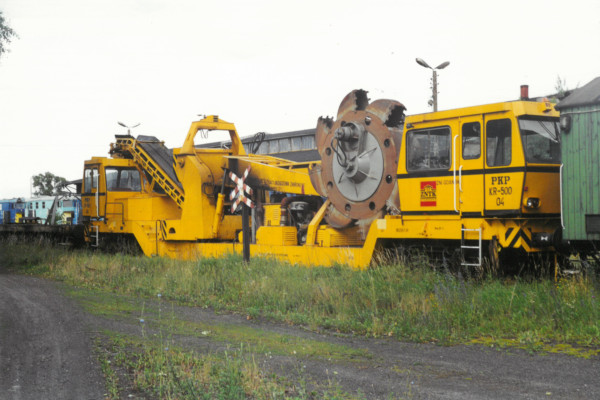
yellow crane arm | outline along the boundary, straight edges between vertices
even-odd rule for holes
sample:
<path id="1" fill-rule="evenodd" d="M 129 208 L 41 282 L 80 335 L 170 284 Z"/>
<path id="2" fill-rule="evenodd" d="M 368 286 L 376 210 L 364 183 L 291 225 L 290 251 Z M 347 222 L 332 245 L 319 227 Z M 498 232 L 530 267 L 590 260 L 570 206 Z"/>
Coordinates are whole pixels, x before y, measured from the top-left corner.
<path id="1" fill-rule="evenodd" d="M 245 156 L 228 156 L 230 169 L 240 174 L 244 173 L 245 169 L 249 166 L 251 167 L 246 183 L 254 189 L 259 189 L 270 190 L 285 193 L 311 195 L 320 196 L 311 183 L 308 172 L 308 168 L 317 162 L 305 163 L 297 163 L 271 156 L 249 155 Z"/>

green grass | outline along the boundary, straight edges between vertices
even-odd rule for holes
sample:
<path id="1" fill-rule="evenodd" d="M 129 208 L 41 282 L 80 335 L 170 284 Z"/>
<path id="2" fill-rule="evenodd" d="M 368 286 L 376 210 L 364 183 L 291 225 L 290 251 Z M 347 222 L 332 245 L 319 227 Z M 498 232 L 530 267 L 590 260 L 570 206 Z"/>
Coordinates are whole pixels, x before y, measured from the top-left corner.
<path id="1" fill-rule="evenodd" d="M 182 319 L 175 313 L 170 305 L 162 300 L 158 299 L 152 303 L 115 294 L 84 289 L 73 289 L 68 292 L 73 297 L 91 313 L 113 319 L 118 319 L 138 322 L 143 319 L 143 326 L 162 333 L 167 331 L 169 335 L 180 335 L 207 338 L 213 341 L 238 345 L 243 344 L 247 351 L 257 354 L 282 355 L 304 358 L 310 358 L 350 362 L 371 359 L 372 355 L 366 350 L 290 335 L 267 331 L 259 327 L 228 323 L 214 323 L 196 322 Z"/>
<path id="2" fill-rule="evenodd" d="M 108 392 L 106 395 L 107 398 L 112 399 L 119 399 L 119 379 L 117 374 L 115 370 L 111 364 L 111 360 L 109 358 L 109 354 L 103 347 L 103 343 L 98 337 L 95 341 L 95 348 L 98 360 L 99 360 L 102 371 L 105 377 L 106 387 Z"/>
<path id="3" fill-rule="evenodd" d="M 107 398 L 114 399 L 126 398 L 130 396 L 166 399 L 221 399 L 225 400 L 246 399 L 316 399 L 363 400 L 364 396 L 359 393 L 355 395 L 347 393 L 336 383 L 329 379 L 318 382 L 307 380 L 303 369 L 298 369 L 292 377 L 282 377 L 262 370 L 255 358 L 255 354 L 242 343 L 235 346 L 227 346 L 227 350 L 202 353 L 177 346 L 171 338 L 172 333 L 149 336 L 145 333 L 139 337 L 104 330 L 96 341 L 96 349 L 107 383 Z"/>
<path id="4" fill-rule="evenodd" d="M 127 382 L 120 391 L 115 385 L 109 385 L 108 399 L 119 399 L 133 393 L 160 399 L 221 399 L 225 400 L 246 399 L 357 399 L 357 397 L 346 394 L 336 385 L 329 383 L 315 387 L 309 391 L 305 382 L 294 383 L 261 370 L 251 353 L 247 353 L 242 346 L 217 353 L 201 354 L 170 345 L 166 348 L 163 342 L 122 335 L 111 332 L 104 332 L 103 339 L 97 348 L 103 359 L 103 370 L 108 377 L 107 381 L 113 382 L 120 371 L 127 371 Z"/>
<path id="5" fill-rule="evenodd" d="M 25 273 L 39 274 L 77 286 L 154 299 L 160 293 L 163 299 L 183 304 L 244 313 L 250 318 L 267 317 L 293 324 L 303 324 L 315 330 L 324 329 L 370 336 L 392 336 L 400 339 L 420 342 L 431 341 L 447 344 L 464 343 L 479 339 L 483 342 L 507 340 L 535 344 L 565 343 L 595 351 L 600 344 L 600 282 L 596 276 L 575 277 L 556 282 L 552 280 L 494 279 L 466 280 L 459 276 L 436 271 L 426 266 L 417 268 L 399 264 L 389 264 L 365 271 L 356 271 L 341 267 L 325 268 L 307 268 L 290 266 L 266 259 L 254 259 L 246 266 L 239 257 L 190 261 L 102 254 L 79 251 L 71 252 L 42 245 L 30 246 L 0 244 L 0 263 Z"/>

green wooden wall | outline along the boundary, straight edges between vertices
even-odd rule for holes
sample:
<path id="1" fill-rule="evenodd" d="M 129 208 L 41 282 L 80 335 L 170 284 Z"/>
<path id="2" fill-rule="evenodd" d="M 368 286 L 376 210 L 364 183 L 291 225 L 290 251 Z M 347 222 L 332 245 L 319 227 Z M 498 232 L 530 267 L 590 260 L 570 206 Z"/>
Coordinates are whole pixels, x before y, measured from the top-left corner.
<path id="1" fill-rule="evenodd" d="M 563 132 L 562 137 L 563 187 L 563 219 L 565 227 L 563 234 L 565 240 L 600 240 L 600 234 L 586 234 L 585 214 L 596 214 L 600 216 L 600 111 L 593 111 L 600 109 L 598 105 L 591 106 L 575 107 L 561 110 L 561 114 L 570 114 L 572 119 L 571 129 L 567 133 Z"/>

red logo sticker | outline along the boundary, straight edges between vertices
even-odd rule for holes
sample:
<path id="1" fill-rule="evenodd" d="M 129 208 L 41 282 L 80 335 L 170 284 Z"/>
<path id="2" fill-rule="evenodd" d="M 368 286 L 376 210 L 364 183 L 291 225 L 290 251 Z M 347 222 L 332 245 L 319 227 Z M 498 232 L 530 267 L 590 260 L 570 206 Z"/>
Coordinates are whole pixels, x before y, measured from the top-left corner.
<path id="1" fill-rule="evenodd" d="M 425 181 L 420 183 L 420 188 L 421 192 L 420 199 L 420 205 L 428 207 L 436 206 L 437 202 L 436 193 L 436 181 Z"/>

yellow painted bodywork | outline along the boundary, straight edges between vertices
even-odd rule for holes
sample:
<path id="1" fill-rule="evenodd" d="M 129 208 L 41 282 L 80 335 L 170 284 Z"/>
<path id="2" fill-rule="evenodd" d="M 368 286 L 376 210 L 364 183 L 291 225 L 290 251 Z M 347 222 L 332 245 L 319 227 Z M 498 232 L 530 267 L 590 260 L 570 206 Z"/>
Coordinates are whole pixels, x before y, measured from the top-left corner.
<path id="1" fill-rule="evenodd" d="M 95 157 L 85 162 L 85 169 L 97 169 L 99 177 L 97 187 L 83 192 L 83 215 L 88 221 L 88 233 L 98 231 L 101 237 L 108 234 L 133 234 L 145 254 L 149 256 L 158 255 L 189 259 L 200 256 L 216 257 L 233 252 L 241 252 L 241 215 L 228 213 L 231 203 L 228 197 L 218 192 L 227 171 L 234 163 L 239 177 L 249 165 L 251 172 L 246 182 L 256 190 L 271 190 L 295 194 L 316 195 L 308 175 L 308 164 L 296 163 L 274 157 L 246 155 L 233 125 L 214 116 L 193 123 L 182 147 L 173 149 L 174 169 L 180 184 L 170 180 L 137 144 L 134 138 L 118 138 L 113 148 L 120 151 L 115 158 Z M 372 251 L 361 247 L 342 249 L 338 247 L 308 246 L 296 246 L 296 227 L 280 225 L 280 204 L 264 204 L 270 216 L 265 219 L 268 225 L 257 228 L 256 243 L 250 246 L 250 254 L 281 258 L 294 264 L 313 265 L 332 265 L 337 263 L 360 267 L 368 265 Z M 137 192 L 107 191 L 104 171 L 108 167 L 137 168 L 142 178 L 141 190 Z M 233 146 L 229 149 L 207 149 L 193 147 L 194 136 L 201 129 L 230 131 Z M 154 192 L 158 186 L 164 190 L 164 195 Z M 128 154 L 127 158 L 120 156 L 123 152 Z M 93 242 L 93 237 L 88 236 L 88 241 Z M 227 180 L 227 187 L 233 184 Z"/>
<path id="2" fill-rule="evenodd" d="M 302 265 L 326 265 L 345 264 L 357 268 L 368 267 L 381 243 L 408 240 L 460 240 L 463 234 L 462 228 L 481 229 L 483 241 L 495 239 L 502 248 L 521 248 L 528 252 L 542 250 L 533 246 L 532 235 L 537 232 L 553 232 L 558 226 L 560 207 L 558 188 L 558 173 L 545 171 L 528 172 L 518 130 L 517 118 L 522 115 L 558 116 L 550 104 L 519 101 L 409 116 L 405 119 L 405 128 L 398 163 L 399 215 L 387 215 L 371 222 L 369 226 L 335 229 L 322 223 L 328 201 L 316 213 L 307 228 L 306 243 L 298 246 L 296 226 L 281 226 L 280 204 L 268 202 L 268 191 L 299 195 L 318 196 L 310 181 L 308 170 L 312 163 L 295 163 L 274 157 L 246 154 L 233 124 L 212 116 L 193 123 L 182 146 L 173 150 L 173 168 L 179 183 L 164 178 L 155 165 L 136 149 L 136 140 L 130 137 L 119 144 L 121 150 L 133 154 L 130 158 L 93 158 L 85 163 L 85 169 L 98 169 L 99 179 L 97 188 L 83 189 L 83 215 L 89 222 L 88 233 L 97 229 L 100 235 L 132 233 L 146 255 L 157 255 L 189 259 L 200 257 L 218 257 L 228 253 L 241 253 L 242 215 L 230 212 L 231 202 L 228 195 L 234 186 L 226 175 L 231 169 L 240 177 L 249 166 L 250 173 L 246 181 L 255 191 L 254 199 L 262 197 L 262 217 L 256 228 L 256 242 L 250 245 L 250 256 L 267 256 Z M 483 127 L 489 119 L 502 117 L 512 120 L 512 157 L 510 165 L 496 168 L 485 166 L 485 133 L 481 134 L 481 156 L 477 159 L 463 159 L 461 152 L 461 127 L 466 123 L 479 121 Z M 452 134 L 452 160 L 449 168 L 439 173 L 413 174 L 406 167 L 406 133 L 412 130 L 439 126 L 449 127 Z M 103 171 L 108 166 L 136 167 L 142 177 L 141 191 L 136 192 L 107 192 Z M 231 149 L 207 149 L 194 147 L 194 136 L 201 129 L 229 131 L 232 143 Z M 529 196 L 541 199 L 539 209 L 527 209 L 524 203 Z M 476 240 L 479 234 L 468 230 L 464 235 L 466 240 Z M 518 215 L 505 218 L 501 214 L 505 211 L 518 211 Z M 165 193 L 156 193 L 159 186 Z"/>
<path id="3" fill-rule="evenodd" d="M 296 234 L 297 236 L 297 229 L 292 226 L 263 226 L 257 229 L 256 242 L 259 243 L 270 246 L 294 246 L 298 244 Z M 240 243 L 244 237 L 240 236 Z"/>
<path id="4" fill-rule="evenodd" d="M 532 234 L 538 232 L 553 232 L 559 228 L 560 203 L 559 186 L 559 164 L 545 165 L 527 164 L 519 131 L 517 118 L 521 116 L 559 117 L 550 103 L 542 102 L 517 101 L 423 114 L 407 117 L 398 169 L 401 217 L 390 217 L 379 225 L 387 227 L 379 233 L 379 238 L 400 239 L 418 239 L 461 240 L 463 227 L 469 229 L 482 229 L 482 240 L 497 239 L 501 246 L 507 248 L 523 248 L 526 252 L 540 251 L 531 242 Z M 449 127 L 451 134 L 451 153 L 450 168 L 438 171 L 427 171 L 427 176 L 407 170 L 407 132 L 436 127 Z M 485 125 L 489 120 L 509 119 L 512 127 L 510 164 L 495 167 L 487 166 Z M 477 159 L 462 158 L 462 125 L 479 121 L 481 128 L 481 154 Z M 525 204 L 528 197 L 540 198 L 540 208 L 528 209 Z M 478 232 L 466 231 L 466 240 L 478 239 Z"/>

